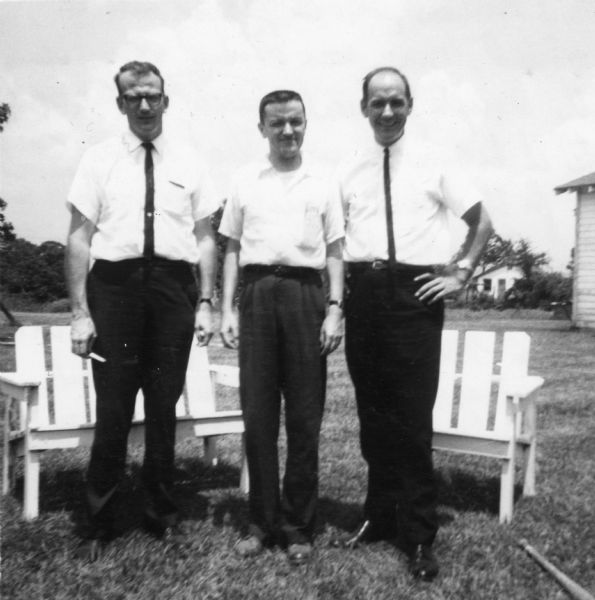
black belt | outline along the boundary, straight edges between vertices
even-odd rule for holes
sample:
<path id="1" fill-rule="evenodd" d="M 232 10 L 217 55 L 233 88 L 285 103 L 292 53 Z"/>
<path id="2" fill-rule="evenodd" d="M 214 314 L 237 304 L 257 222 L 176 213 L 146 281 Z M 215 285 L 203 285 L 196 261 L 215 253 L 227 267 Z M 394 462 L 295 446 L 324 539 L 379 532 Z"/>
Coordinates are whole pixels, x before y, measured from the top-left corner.
<path id="1" fill-rule="evenodd" d="M 297 278 L 304 278 L 319 274 L 319 271 L 313 268 L 307 267 L 300 267 L 284 265 L 247 264 L 243 268 L 243 273 L 247 275 L 275 275 L 280 277 Z"/>
<path id="2" fill-rule="evenodd" d="M 382 271 L 389 270 L 392 272 L 413 275 L 418 275 L 429 272 L 434 273 L 439 271 L 441 265 L 415 265 L 397 262 L 394 266 L 389 265 L 388 260 L 376 259 L 377 260 L 366 262 L 345 262 L 349 272 L 358 273 L 369 271 Z"/>
<path id="3" fill-rule="evenodd" d="M 192 273 L 192 266 L 188 261 L 168 259 L 156 256 L 149 258 L 142 257 L 111 261 L 103 259 L 95 259 L 93 268 L 96 273 L 118 273 L 123 274 L 130 273 L 138 269 L 146 269 L 147 272 L 156 267 L 160 270 L 165 270 L 175 274 L 187 275 Z"/>

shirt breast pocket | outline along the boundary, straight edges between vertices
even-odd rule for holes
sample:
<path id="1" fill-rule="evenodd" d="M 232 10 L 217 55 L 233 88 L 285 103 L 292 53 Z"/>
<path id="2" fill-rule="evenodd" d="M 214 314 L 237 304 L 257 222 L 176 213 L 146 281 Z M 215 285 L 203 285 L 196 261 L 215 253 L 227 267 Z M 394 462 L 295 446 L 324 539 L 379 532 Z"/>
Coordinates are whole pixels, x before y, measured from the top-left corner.
<path id="1" fill-rule="evenodd" d="M 317 249 L 321 243 L 322 237 L 322 220 L 319 208 L 313 204 L 307 204 L 304 209 L 303 226 L 302 236 L 299 245 L 301 248 L 308 249 Z"/>
<path id="2" fill-rule="evenodd" d="M 180 217 L 189 217 L 192 213 L 192 208 L 191 187 L 185 180 L 178 177 L 167 177 L 156 186 L 155 207 L 156 217 L 161 211 L 170 215 Z"/>

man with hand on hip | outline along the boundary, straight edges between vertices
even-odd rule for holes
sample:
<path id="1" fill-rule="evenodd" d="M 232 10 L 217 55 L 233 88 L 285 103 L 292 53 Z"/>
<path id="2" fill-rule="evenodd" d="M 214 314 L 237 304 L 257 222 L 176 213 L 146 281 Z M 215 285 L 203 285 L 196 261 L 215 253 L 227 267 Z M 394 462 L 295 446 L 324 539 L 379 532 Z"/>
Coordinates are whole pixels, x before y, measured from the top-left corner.
<path id="1" fill-rule="evenodd" d="M 201 345 L 207 345 L 213 333 L 211 301 L 216 269 L 216 247 L 209 217 L 219 206 L 209 178 L 194 149 L 163 134 L 163 115 L 169 104 L 162 75 L 152 63 L 133 61 L 122 66 L 114 78 L 119 93 L 115 102 L 128 121 L 127 131 L 91 148 L 83 156 L 68 196 L 71 220 L 66 253 L 66 274 L 72 308 L 72 351 L 79 356 L 88 357 L 91 350 L 105 361 L 93 360 L 93 375 L 97 399 L 95 434 L 87 476 L 86 493 L 88 524 L 78 554 L 94 561 L 103 544 L 113 536 L 115 493 L 125 468 L 127 438 L 139 389 L 143 391 L 145 419 L 145 456 L 141 474 L 146 499 L 143 509 L 145 527 L 159 538 L 169 534 L 176 523 L 179 511 L 172 497 L 176 416 L 175 407 L 182 391 L 194 331 Z M 197 262 L 200 270 L 200 302 L 192 268 Z"/>
<path id="2" fill-rule="evenodd" d="M 236 551 L 243 556 L 257 554 L 265 547 L 280 541 L 286 545 L 289 561 L 294 565 L 304 564 L 311 557 L 318 489 L 318 444 L 325 397 L 326 375 L 326 356 L 340 344 L 342 320 L 343 268 L 342 263 L 343 217 L 337 188 L 303 160 L 301 149 L 306 127 L 305 104 L 296 92 L 283 90 L 269 93 L 261 100 L 259 130 L 270 146 L 268 159 L 241 169 L 234 180 L 231 195 L 225 207 L 219 231 L 228 238 L 225 256 L 221 332 L 225 345 L 236 348 L 239 340 L 240 394 L 245 426 L 250 485 L 249 503 L 250 519 L 249 535 L 236 544 Z M 278 441 L 281 395 L 285 401 L 287 456 L 282 491 L 279 484 Z M 233 303 L 241 267 L 242 287 L 239 303 L 239 318 Z M 327 303 L 320 272 L 325 266 L 328 274 L 329 298 Z"/>
<path id="3" fill-rule="evenodd" d="M 460 291 L 472 274 L 492 230 L 490 219 L 478 193 L 462 179 L 411 148 L 405 135 L 405 126 L 414 105 L 407 77 L 391 66 L 374 70 L 364 77 L 361 110 L 371 127 L 374 142 L 342 166 L 339 179 L 346 222 L 345 261 L 347 275 L 346 324 L 346 356 L 355 391 L 359 417 L 362 454 L 368 464 L 368 484 L 363 523 L 345 543 L 350 548 L 359 543 L 398 537 L 409 559 L 409 570 L 416 579 L 432 580 L 438 572 L 438 563 L 431 548 L 437 531 L 436 492 L 432 460 L 432 413 L 438 386 L 441 337 L 444 315 L 443 298 Z M 450 259 L 449 210 L 468 225 L 468 234 L 456 258 Z"/>

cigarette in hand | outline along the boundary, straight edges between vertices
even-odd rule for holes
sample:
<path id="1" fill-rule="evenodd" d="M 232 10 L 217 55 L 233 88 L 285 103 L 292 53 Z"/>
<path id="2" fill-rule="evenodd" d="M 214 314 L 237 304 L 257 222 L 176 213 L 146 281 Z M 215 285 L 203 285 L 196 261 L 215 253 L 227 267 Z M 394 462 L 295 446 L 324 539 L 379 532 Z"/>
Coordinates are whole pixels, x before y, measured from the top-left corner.
<path id="1" fill-rule="evenodd" d="M 90 352 L 88 355 L 90 358 L 95 360 L 99 362 L 105 363 L 106 361 L 107 360 L 103 357 L 93 352 Z"/>

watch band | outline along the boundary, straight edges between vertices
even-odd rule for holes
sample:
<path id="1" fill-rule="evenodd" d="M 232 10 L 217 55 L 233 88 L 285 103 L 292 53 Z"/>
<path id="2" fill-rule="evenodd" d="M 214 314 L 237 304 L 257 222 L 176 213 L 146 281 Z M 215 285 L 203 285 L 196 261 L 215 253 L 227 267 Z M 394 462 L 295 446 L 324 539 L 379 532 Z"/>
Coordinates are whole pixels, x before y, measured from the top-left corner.
<path id="1" fill-rule="evenodd" d="M 213 299 L 206 297 L 200 298 L 199 303 L 199 304 L 204 303 L 206 303 L 210 305 L 211 306 L 213 305 L 212 300 Z"/>
<path id="2" fill-rule="evenodd" d="M 328 301 L 328 306 L 335 305 L 340 309 L 342 310 L 343 308 L 343 302 L 340 300 L 339 300 L 332 299 Z"/>

